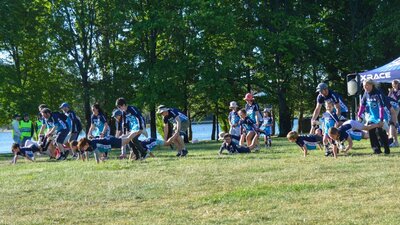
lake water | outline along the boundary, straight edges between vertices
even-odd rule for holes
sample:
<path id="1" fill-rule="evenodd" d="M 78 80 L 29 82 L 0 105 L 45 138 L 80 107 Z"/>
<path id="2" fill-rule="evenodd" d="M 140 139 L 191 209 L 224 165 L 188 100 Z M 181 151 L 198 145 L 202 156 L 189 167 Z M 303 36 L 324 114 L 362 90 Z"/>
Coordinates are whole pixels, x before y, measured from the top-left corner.
<path id="1" fill-rule="evenodd" d="M 194 124 L 192 125 L 193 135 L 193 140 L 197 139 L 198 140 L 200 141 L 205 140 L 211 140 L 211 138 L 212 124 Z M 11 132 L 0 132 L 0 153 L 11 153 L 10 149 L 13 142 L 12 140 L 12 136 Z M 293 130 L 297 130 L 297 123 L 295 119 L 294 123 Z M 158 138 L 161 139 L 163 138 L 158 134 L 157 133 Z M 147 130 L 150 135 L 150 131 L 148 128 Z M 276 133 L 280 133 L 279 132 L 278 128 Z M 276 125 L 276 129 L 278 127 L 277 123 Z"/>

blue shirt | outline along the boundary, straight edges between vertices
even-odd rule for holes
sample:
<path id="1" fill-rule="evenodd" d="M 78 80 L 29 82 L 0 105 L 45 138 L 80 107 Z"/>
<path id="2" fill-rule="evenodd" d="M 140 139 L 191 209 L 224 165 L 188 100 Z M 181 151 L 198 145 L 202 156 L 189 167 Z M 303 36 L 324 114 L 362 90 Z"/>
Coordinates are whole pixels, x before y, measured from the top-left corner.
<path id="1" fill-rule="evenodd" d="M 143 116 L 138 108 L 134 106 L 127 106 L 127 111 L 126 109 L 125 114 L 126 122 L 129 123 L 129 129 L 132 131 L 137 131 L 145 129 L 145 120 Z"/>
<path id="2" fill-rule="evenodd" d="M 237 124 L 235 125 L 237 125 L 240 119 L 240 118 L 237 112 L 235 111 L 231 111 L 229 114 L 228 119 L 231 123 L 233 125 Z"/>
<path id="3" fill-rule="evenodd" d="M 157 145 L 160 145 L 164 142 L 153 138 L 148 138 L 142 141 L 140 141 L 143 148 L 146 150 L 152 151 Z"/>
<path id="4" fill-rule="evenodd" d="M 399 90 L 390 92 L 388 96 L 392 98 L 397 102 L 400 103 L 400 88 Z"/>
<path id="5" fill-rule="evenodd" d="M 255 131 L 255 124 L 250 118 L 246 116 L 245 118 L 240 120 L 239 123 L 239 125 L 241 126 L 241 130 L 243 134 L 245 131 L 249 132 L 247 131 Z"/>
<path id="6" fill-rule="evenodd" d="M 377 123 L 381 122 L 380 121 L 380 108 L 384 108 L 386 105 L 385 99 L 386 97 L 377 89 L 373 89 L 370 93 L 366 92 L 364 94 L 361 101 L 361 105 L 366 106 L 366 111 L 369 113 L 368 122 Z"/>
<path id="7" fill-rule="evenodd" d="M 339 140 L 340 142 L 344 141 L 348 139 L 349 135 L 348 131 L 352 129 L 352 128 L 351 124 L 345 124 L 338 128 L 339 134 Z"/>
<path id="8" fill-rule="evenodd" d="M 67 117 L 65 115 L 58 112 L 52 112 L 49 118 L 44 120 L 47 127 L 49 129 L 54 127 L 57 126 L 57 132 L 59 132 L 63 130 L 68 130 L 69 132 L 69 128 L 68 125 L 66 121 Z"/>
<path id="9" fill-rule="evenodd" d="M 40 151 L 38 147 L 35 145 L 33 145 L 29 147 L 21 147 L 19 152 L 16 154 L 18 155 L 26 157 L 27 156 L 31 158 L 32 156 L 33 158 L 33 154 L 34 152 L 38 152 Z"/>
<path id="10" fill-rule="evenodd" d="M 331 101 L 332 102 L 336 105 L 338 103 L 339 103 L 341 111 L 342 112 L 348 112 L 348 108 L 347 107 L 344 103 L 342 99 L 339 94 L 336 93 L 330 90 L 328 90 L 328 95 L 326 96 L 319 94 L 317 97 L 317 103 L 322 104 L 323 104 L 327 101 Z"/>
<path id="11" fill-rule="evenodd" d="M 176 117 L 179 117 L 182 123 L 188 121 L 188 117 L 182 112 L 179 110 L 175 108 L 169 108 L 168 111 L 168 115 L 163 118 L 164 124 L 167 124 L 169 122 L 173 124 L 176 124 Z"/>
<path id="12" fill-rule="evenodd" d="M 122 115 L 120 120 L 118 121 L 116 121 L 116 130 L 118 131 L 122 131 L 123 134 L 126 134 L 130 132 L 131 130 L 130 123 L 127 119 L 126 117 L 126 113 L 124 112 L 122 112 Z"/>
<path id="13" fill-rule="evenodd" d="M 101 139 L 94 139 L 89 141 L 89 143 L 90 147 L 94 150 L 111 150 L 111 148 L 121 148 L 122 144 L 122 140 L 121 138 L 117 138 L 112 136 L 108 136 L 108 137 Z"/>
<path id="14" fill-rule="evenodd" d="M 256 114 L 260 115 L 259 116 L 259 122 L 262 122 L 262 117 L 260 112 L 260 108 L 258 104 L 254 102 L 253 101 L 252 105 L 247 104 L 246 103 L 245 108 L 247 115 L 253 122 L 255 124 L 257 123 L 256 118 Z"/>
<path id="15" fill-rule="evenodd" d="M 299 146 L 301 147 L 305 147 L 309 150 L 315 150 L 318 144 L 322 143 L 322 137 L 315 135 L 302 135 L 298 137 L 295 143 Z"/>
<path id="16" fill-rule="evenodd" d="M 271 129 L 271 125 L 272 127 L 273 123 L 272 117 L 263 117 L 263 122 L 260 128 L 264 130 L 265 131 L 270 131 Z"/>
<path id="17" fill-rule="evenodd" d="M 91 119 L 91 123 L 94 124 L 95 128 L 96 129 L 92 130 L 92 135 L 95 136 L 100 136 L 101 132 L 103 132 L 105 124 L 106 123 L 107 123 L 105 116 L 101 113 L 100 112 L 97 116 L 93 114 L 92 113 Z M 109 127 L 108 127 L 104 136 L 108 136 L 110 131 Z"/>
<path id="18" fill-rule="evenodd" d="M 70 110 L 64 114 L 67 116 L 67 122 L 69 126 L 71 132 L 73 133 L 77 133 L 81 131 L 82 129 L 82 125 L 79 117 L 77 117 L 74 111 Z"/>
<path id="19" fill-rule="evenodd" d="M 251 152 L 249 148 L 247 147 L 239 147 L 233 142 L 232 142 L 229 144 L 223 142 L 220 148 L 220 151 L 218 152 L 223 153 L 221 152 L 225 149 L 230 153 L 249 153 Z"/>

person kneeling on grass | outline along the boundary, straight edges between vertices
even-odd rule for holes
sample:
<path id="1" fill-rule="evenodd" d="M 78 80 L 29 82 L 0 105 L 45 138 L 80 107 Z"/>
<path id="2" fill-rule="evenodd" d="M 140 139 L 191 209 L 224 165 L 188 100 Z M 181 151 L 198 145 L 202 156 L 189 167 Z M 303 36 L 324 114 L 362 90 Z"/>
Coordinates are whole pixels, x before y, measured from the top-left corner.
<path id="1" fill-rule="evenodd" d="M 138 135 L 136 132 L 133 132 L 128 135 L 121 136 L 120 138 L 112 137 L 114 136 L 109 136 L 108 138 L 100 139 L 94 139 L 90 140 L 86 138 L 84 138 L 80 139 L 77 146 L 80 151 L 84 151 L 86 155 L 82 157 L 85 157 L 88 161 L 89 152 L 94 151 L 94 153 L 95 159 L 98 164 L 101 159 L 99 157 L 99 153 L 104 153 L 109 151 L 113 148 L 119 148 L 120 150 L 121 146 L 123 146 L 129 143 L 134 137 Z"/>
<path id="2" fill-rule="evenodd" d="M 40 152 L 40 146 L 36 144 L 34 144 L 24 147 L 20 147 L 20 145 L 16 143 L 15 142 L 12 146 L 12 149 L 11 149 L 14 154 L 14 157 L 11 163 L 14 164 L 18 163 L 17 162 L 18 156 L 21 156 L 26 157 L 24 158 L 33 162 L 34 160 L 34 153 L 36 152 Z"/>
<path id="3" fill-rule="evenodd" d="M 316 150 L 317 146 L 318 146 L 322 144 L 322 136 L 318 135 L 311 134 L 307 135 L 300 135 L 295 131 L 290 131 L 287 135 L 287 137 L 290 142 L 294 142 L 300 147 L 303 152 L 305 158 L 307 156 L 308 150 Z"/>
<path id="4" fill-rule="evenodd" d="M 251 149 L 255 148 L 253 146 L 249 147 L 244 147 L 236 145 L 235 142 L 232 141 L 232 135 L 230 134 L 225 134 L 224 139 L 224 141 L 221 146 L 219 151 L 219 155 L 221 155 L 225 149 L 226 150 L 227 150 L 229 154 L 242 153 L 251 153 Z"/>
<path id="5" fill-rule="evenodd" d="M 365 125 L 355 120 L 347 120 L 343 125 L 338 128 L 333 127 L 329 129 L 328 133 L 329 137 L 334 141 L 332 141 L 333 147 L 333 154 L 336 159 L 337 157 L 339 147 L 342 148 L 342 143 L 347 140 L 349 145 L 342 150 L 346 153 L 351 149 L 353 144 L 353 140 L 359 141 L 364 138 L 364 139 L 368 139 L 369 137 L 368 133 L 363 131 L 366 131 L 377 128 L 383 126 L 383 122 L 375 124 Z"/>

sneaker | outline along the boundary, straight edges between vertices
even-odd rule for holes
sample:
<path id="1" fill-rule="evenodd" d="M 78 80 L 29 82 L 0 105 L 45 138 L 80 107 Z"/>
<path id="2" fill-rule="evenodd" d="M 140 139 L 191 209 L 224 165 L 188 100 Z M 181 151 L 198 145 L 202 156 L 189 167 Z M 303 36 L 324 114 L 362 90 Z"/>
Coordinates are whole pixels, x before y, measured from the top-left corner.
<path id="1" fill-rule="evenodd" d="M 64 155 L 65 154 L 61 153 L 56 156 L 56 160 L 63 160 Z"/>
<path id="2" fill-rule="evenodd" d="M 185 157 L 188 153 L 188 150 L 184 149 L 183 148 L 181 155 L 181 157 Z"/>
<path id="3" fill-rule="evenodd" d="M 120 160 L 124 159 L 128 158 L 126 157 L 128 156 L 122 154 L 118 157 Z"/>
<path id="4" fill-rule="evenodd" d="M 254 147 L 255 152 L 259 152 L 260 150 L 260 146 L 258 145 L 256 145 L 255 149 Z"/>
<path id="5" fill-rule="evenodd" d="M 176 157 L 180 157 L 182 155 L 182 151 L 178 151 L 178 154 L 177 152 Z"/>
<path id="6" fill-rule="evenodd" d="M 325 156 L 327 157 L 334 154 L 333 153 L 332 151 L 331 151 L 325 151 Z"/>

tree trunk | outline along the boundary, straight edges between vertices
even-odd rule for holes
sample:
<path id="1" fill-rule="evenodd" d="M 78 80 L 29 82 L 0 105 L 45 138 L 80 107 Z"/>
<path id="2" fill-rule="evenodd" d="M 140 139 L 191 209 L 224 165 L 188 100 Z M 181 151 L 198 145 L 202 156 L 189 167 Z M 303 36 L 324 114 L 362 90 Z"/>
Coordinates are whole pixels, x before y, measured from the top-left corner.
<path id="1" fill-rule="evenodd" d="M 298 121 L 298 127 L 297 132 L 300 133 L 303 131 L 303 123 L 304 123 L 303 119 L 304 115 L 304 111 L 302 107 L 300 110 Z"/>
<path id="2" fill-rule="evenodd" d="M 156 127 L 156 114 L 155 107 L 156 106 L 152 105 L 150 107 L 150 121 L 154 121 L 155 122 L 150 122 L 151 138 L 155 138 L 155 139 L 157 138 Z"/>
<path id="3" fill-rule="evenodd" d="M 84 99 L 84 107 L 86 123 L 86 132 L 90 130 L 89 129 L 91 124 L 91 114 L 90 99 L 90 95 L 89 91 L 90 89 L 88 79 L 87 71 L 82 71 L 81 69 L 82 84 Z"/>
<path id="4" fill-rule="evenodd" d="M 285 87 L 279 87 L 277 93 L 279 105 L 279 137 L 285 137 L 287 133 L 291 131 L 291 123 L 290 114 L 286 99 L 286 91 L 287 91 Z"/>
<path id="5" fill-rule="evenodd" d="M 187 109 L 187 114 L 189 121 L 188 133 L 188 137 L 189 141 L 192 140 L 193 140 L 193 133 L 191 119 L 190 111 L 188 110 Z"/>
<path id="6" fill-rule="evenodd" d="M 211 140 L 215 140 L 216 126 L 216 117 L 214 114 L 213 116 L 212 131 L 211 136 Z"/>

